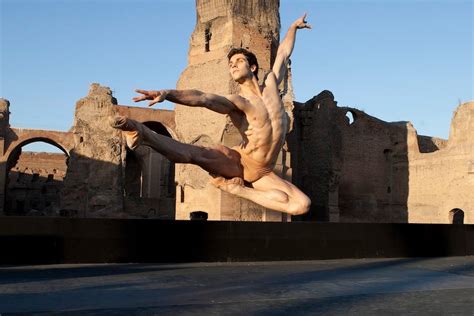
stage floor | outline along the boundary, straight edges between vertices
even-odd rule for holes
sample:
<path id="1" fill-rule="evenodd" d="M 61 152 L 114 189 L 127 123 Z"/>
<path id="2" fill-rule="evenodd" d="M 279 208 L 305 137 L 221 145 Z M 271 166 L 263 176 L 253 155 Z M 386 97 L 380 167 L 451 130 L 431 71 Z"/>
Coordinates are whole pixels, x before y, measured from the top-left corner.
<path id="1" fill-rule="evenodd" d="M 21 266 L 0 266 L 0 312 L 2 316 L 12 313 L 26 313 L 56 315 L 291 315 L 322 313 L 328 315 L 443 315 L 447 314 L 474 315 L 474 256 L 460 257 L 387 259 L 354 259 L 306 261 L 210 263 L 155 264 L 96 264 Z"/>

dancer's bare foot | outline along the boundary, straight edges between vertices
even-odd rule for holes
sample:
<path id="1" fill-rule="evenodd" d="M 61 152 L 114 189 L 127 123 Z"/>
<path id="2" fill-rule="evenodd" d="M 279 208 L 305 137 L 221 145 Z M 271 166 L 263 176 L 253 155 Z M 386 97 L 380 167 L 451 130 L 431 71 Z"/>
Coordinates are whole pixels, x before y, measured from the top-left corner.
<path id="1" fill-rule="evenodd" d="M 235 177 L 231 179 L 227 179 L 218 175 L 210 180 L 210 183 L 220 189 L 229 193 L 234 194 L 244 186 L 244 182 L 242 178 L 238 177 Z"/>
<path id="2" fill-rule="evenodd" d="M 128 118 L 124 116 L 109 117 L 109 123 L 113 128 L 120 129 L 125 137 L 127 146 L 134 151 L 142 142 L 143 136 L 143 132 L 141 126 L 135 121 Z"/>

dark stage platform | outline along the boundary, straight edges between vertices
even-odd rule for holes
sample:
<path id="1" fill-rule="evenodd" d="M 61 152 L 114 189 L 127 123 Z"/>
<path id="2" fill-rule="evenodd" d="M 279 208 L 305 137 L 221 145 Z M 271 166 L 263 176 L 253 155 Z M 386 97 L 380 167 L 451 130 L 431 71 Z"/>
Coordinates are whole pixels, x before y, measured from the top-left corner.
<path id="1" fill-rule="evenodd" d="M 474 225 L 406 224 L 364 224 L 297 222 L 288 223 L 201 221 L 180 221 L 125 219 L 82 219 L 26 217 L 1 217 L 0 222 L 0 264 L 98 263 L 151 262 L 218 262 L 304 260 L 358 258 L 430 257 L 474 255 Z"/>
<path id="2" fill-rule="evenodd" d="M 0 267 L 0 310 L 3 315 L 109 316 L 186 315 L 270 315 L 342 315 L 474 315 L 474 256 L 464 257 L 381 259 L 349 259 L 302 261 L 209 263 L 115 264 L 79 264 L 47 265 Z"/>

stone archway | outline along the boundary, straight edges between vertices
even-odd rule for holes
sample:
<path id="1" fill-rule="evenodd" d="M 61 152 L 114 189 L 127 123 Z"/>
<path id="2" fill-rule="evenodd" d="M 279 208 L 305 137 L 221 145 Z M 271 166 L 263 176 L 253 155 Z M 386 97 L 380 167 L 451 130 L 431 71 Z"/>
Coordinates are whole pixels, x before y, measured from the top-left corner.
<path id="1" fill-rule="evenodd" d="M 59 142 L 49 138 L 45 137 L 31 137 L 33 138 L 28 138 L 15 143 L 12 147 L 11 145 L 9 149 L 5 154 L 7 158 L 6 160 L 7 162 L 7 167 L 10 166 L 12 159 L 15 159 L 15 155 L 16 157 L 20 151 L 21 153 L 21 148 L 27 145 L 37 142 L 43 142 L 53 146 L 59 149 L 68 157 L 69 157 L 69 151 L 71 149 L 66 146 L 59 143 Z"/>
<path id="2" fill-rule="evenodd" d="M 0 165 L 0 213 L 5 214 L 5 203 L 6 183 L 8 172 L 15 164 L 21 152 L 21 148 L 29 144 L 37 142 L 43 142 L 59 148 L 66 156 L 69 156 L 69 152 L 74 148 L 74 138 L 73 133 L 67 132 L 43 130 L 13 128 L 9 128 L 4 132 L 2 140 L 0 139 L 1 148 Z"/>
<path id="3" fill-rule="evenodd" d="M 148 211 L 147 217 L 159 217 L 164 214 L 174 218 L 176 188 L 174 179 L 175 175 L 175 168 L 173 163 L 151 148 L 147 146 L 139 146 L 135 151 L 127 150 L 125 161 L 125 170 L 124 197 L 126 202 L 131 208 L 142 209 L 141 214 Z M 158 134 L 172 138 L 165 125 L 160 122 L 152 121 L 143 122 L 143 124 Z"/>
<path id="4" fill-rule="evenodd" d="M 33 137 L 19 142 L 14 146 L 12 146 L 6 158 L 5 164 L 6 168 L 4 181 L 5 185 L 4 190 L 5 195 L 4 204 L 4 214 L 18 216 L 28 215 L 39 216 L 56 216 L 60 204 L 59 195 L 66 172 L 69 155 L 69 151 L 62 145 L 52 139 L 41 137 Z M 63 153 L 30 152 L 21 150 L 27 145 L 40 142 L 46 143 L 59 149 Z"/>

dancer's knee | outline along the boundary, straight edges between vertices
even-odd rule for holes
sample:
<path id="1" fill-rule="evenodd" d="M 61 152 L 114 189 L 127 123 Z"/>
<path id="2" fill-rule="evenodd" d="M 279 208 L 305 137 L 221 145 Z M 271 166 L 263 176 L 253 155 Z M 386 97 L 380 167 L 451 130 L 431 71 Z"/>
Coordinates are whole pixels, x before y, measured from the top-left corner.
<path id="1" fill-rule="evenodd" d="M 311 205 L 311 201 L 307 196 L 304 196 L 300 197 L 296 200 L 291 201 L 289 205 L 287 210 L 289 214 L 294 215 L 301 215 L 307 213 L 309 210 Z"/>

